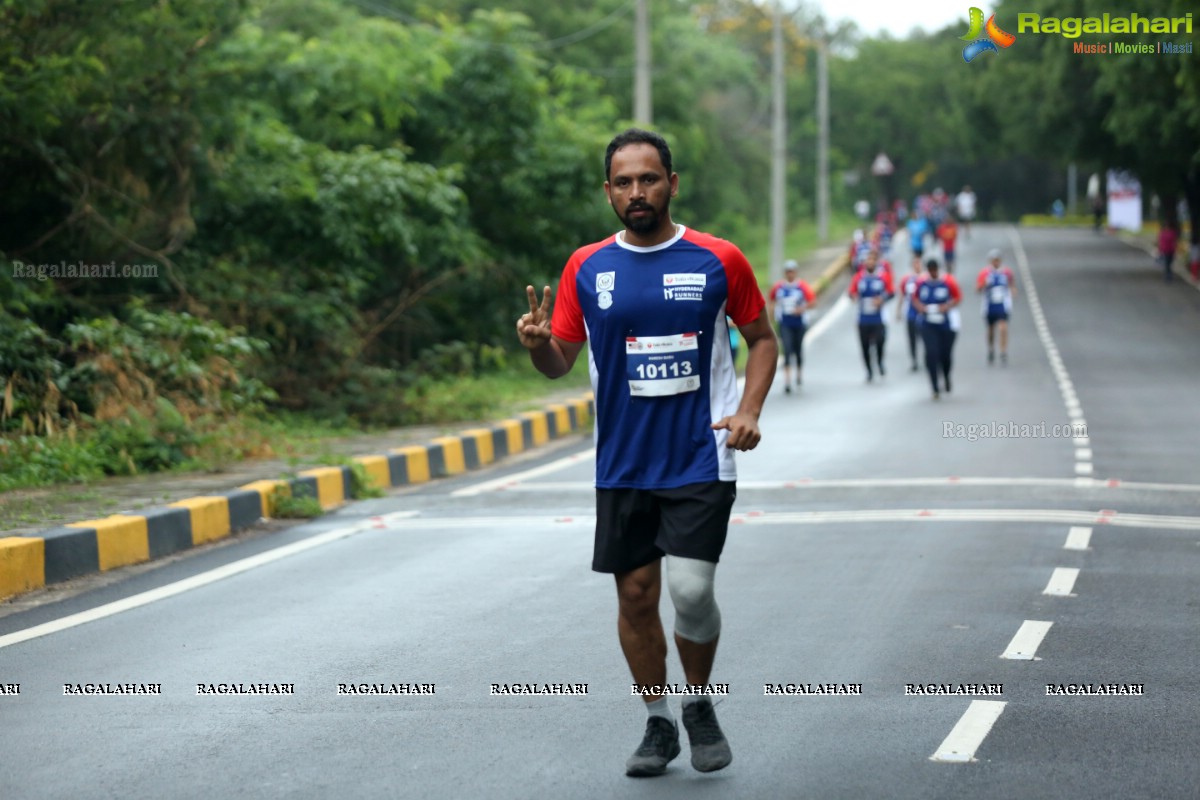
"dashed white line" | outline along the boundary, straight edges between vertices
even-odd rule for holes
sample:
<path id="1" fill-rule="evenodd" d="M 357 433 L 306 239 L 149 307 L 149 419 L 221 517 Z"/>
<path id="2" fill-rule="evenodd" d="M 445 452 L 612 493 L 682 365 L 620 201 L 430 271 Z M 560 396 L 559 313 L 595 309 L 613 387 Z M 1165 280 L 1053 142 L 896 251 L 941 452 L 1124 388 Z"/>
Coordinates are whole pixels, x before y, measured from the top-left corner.
<path id="1" fill-rule="evenodd" d="M 1015 660 L 1039 660 L 1035 654 L 1042 641 L 1052 626 L 1053 622 L 1045 621 L 1025 620 L 1003 653 L 1000 658 Z"/>
<path id="2" fill-rule="evenodd" d="M 1049 581 L 1042 594 L 1052 596 L 1071 597 L 1075 582 L 1080 572 L 1079 568 L 1055 568 Z"/>
<path id="3" fill-rule="evenodd" d="M 1067 538 L 1063 549 L 1085 551 L 1089 549 L 1090 538 L 1093 530 L 1091 527 L 1073 526 L 1069 530 Z"/>
<path id="4" fill-rule="evenodd" d="M 1002 712 L 1006 704 L 1004 701 L 973 700 L 958 722 L 929 759 L 936 762 L 955 763 L 967 763 L 973 761 L 976 752 Z"/>
<path id="5" fill-rule="evenodd" d="M 1029 265 L 1028 258 L 1016 229 L 1010 225 L 1007 230 L 1017 262 L 1019 272 L 1026 287 L 1025 292 L 1038 336 L 1059 386 L 1061 395 L 1069 417 L 1074 424 L 1086 426 L 1082 408 L 1074 386 L 1050 331 Z M 1080 449 L 1076 451 L 1075 471 L 1077 475 L 1090 475 L 1094 472 L 1091 449 Z"/>

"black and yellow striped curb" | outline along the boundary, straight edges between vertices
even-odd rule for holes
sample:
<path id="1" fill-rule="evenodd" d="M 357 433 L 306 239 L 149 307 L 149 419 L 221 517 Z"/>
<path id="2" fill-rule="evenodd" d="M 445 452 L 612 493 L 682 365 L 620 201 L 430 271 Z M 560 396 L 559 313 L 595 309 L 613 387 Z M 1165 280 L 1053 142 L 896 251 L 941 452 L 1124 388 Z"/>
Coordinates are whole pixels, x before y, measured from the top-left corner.
<path id="1" fill-rule="evenodd" d="M 83 521 L 29 535 L 0 538 L 0 599 L 87 574 L 148 561 L 226 537 L 272 515 L 276 488 L 285 486 L 284 493 L 315 497 L 323 509 L 337 508 L 351 498 L 351 466 L 309 468 L 290 480 L 260 480 L 227 492 L 189 498 L 143 512 L 113 515 L 103 519 Z M 478 469 L 507 456 L 515 455 L 584 428 L 594 414 L 594 402 L 591 394 L 481 428 L 437 438 L 428 443 L 397 448 L 384 455 L 357 456 L 352 460 L 362 465 L 371 487 L 381 489 L 411 485 Z"/>

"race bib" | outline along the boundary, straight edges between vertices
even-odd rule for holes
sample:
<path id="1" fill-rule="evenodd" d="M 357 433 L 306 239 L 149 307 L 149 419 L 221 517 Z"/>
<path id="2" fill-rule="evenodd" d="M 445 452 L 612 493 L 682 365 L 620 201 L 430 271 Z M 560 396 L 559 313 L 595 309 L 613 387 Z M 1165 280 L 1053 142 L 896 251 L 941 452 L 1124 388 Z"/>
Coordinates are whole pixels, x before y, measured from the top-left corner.
<path id="1" fill-rule="evenodd" d="M 1003 304 L 1006 298 L 1007 288 L 1003 286 L 992 286 L 989 291 L 989 303 L 996 305 Z"/>
<path id="2" fill-rule="evenodd" d="M 642 397 L 668 396 L 698 390 L 700 386 L 698 336 L 695 332 L 666 336 L 642 337 L 626 337 L 626 357 L 627 377 L 631 395 Z"/>
<path id="3" fill-rule="evenodd" d="M 860 306 L 862 315 L 874 315 L 879 313 L 878 298 L 874 297 L 862 297 Z"/>
<path id="4" fill-rule="evenodd" d="M 945 316 L 941 309 L 941 306 L 934 304 L 926 306 L 925 318 L 928 323 L 935 324 L 940 324 L 945 321 Z"/>

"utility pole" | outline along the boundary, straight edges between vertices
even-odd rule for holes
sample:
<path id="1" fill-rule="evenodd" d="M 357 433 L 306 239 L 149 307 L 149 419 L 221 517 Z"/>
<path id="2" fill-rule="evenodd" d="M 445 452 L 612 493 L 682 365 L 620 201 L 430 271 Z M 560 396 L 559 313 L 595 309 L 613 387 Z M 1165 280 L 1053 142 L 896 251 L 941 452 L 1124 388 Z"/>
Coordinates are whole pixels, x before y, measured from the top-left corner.
<path id="1" fill-rule="evenodd" d="M 1077 213 L 1077 169 L 1076 164 L 1073 160 L 1068 166 L 1067 193 L 1067 213 L 1073 215 Z"/>
<path id="2" fill-rule="evenodd" d="M 647 0 L 636 0 L 635 19 L 635 65 L 634 88 L 634 105 L 633 114 L 635 123 L 645 127 L 652 126 L 652 109 L 651 76 L 652 69 Z"/>
<path id="3" fill-rule="evenodd" d="M 830 210 L 829 163 L 829 96 L 828 73 L 828 42 L 823 28 L 817 38 L 817 81 L 818 85 L 817 104 L 818 132 L 816 169 L 817 173 L 817 235 L 819 243 L 825 243 L 829 236 Z"/>
<path id="4" fill-rule="evenodd" d="M 786 134 L 785 101 L 784 48 L 781 0 L 774 1 L 773 52 L 773 115 L 772 138 L 771 195 L 770 263 L 768 272 L 774 282 L 782 277 L 782 266 L 784 258 L 784 241 L 786 222 Z"/>

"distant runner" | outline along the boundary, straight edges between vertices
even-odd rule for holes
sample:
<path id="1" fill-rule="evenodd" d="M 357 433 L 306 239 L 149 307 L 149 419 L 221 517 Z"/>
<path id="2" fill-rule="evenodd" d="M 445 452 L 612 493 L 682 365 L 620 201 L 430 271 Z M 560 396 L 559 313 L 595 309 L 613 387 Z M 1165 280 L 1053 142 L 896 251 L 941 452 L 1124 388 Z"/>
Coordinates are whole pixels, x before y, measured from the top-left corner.
<path id="1" fill-rule="evenodd" d="M 921 281 L 926 278 L 922 262 L 916 260 L 911 271 L 901 278 L 896 288 L 901 300 L 897 306 L 895 318 L 898 323 L 903 312 L 905 318 L 912 372 L 918 371 L 917 344 L 921 337 L 920 324 L 920 315 L 912 301 L 916 290 Z"/>
<path id="2" fill-rule="evenodd" d="M 800 386 L 802 382 L 803 350 L 803 341 L 808 325 L 808 312 L 812 307 L 817 296 L 807 282 L 798 278 L 798 262 L 789 259 L 784 266 L 784 279 L 775 284 L 768 297 L 768 314 L 778 323 L 783 352 L 784 390 L 786 394 L 792 394 L 791 365 L 794 361 L 796 369 L 795 385 Z"/>
<path id="3" fill-rule="evenodd" d="M 987 323 L 988 364 L 993 364 L 995 360 L 995 340 L 998 331 L 1001 363 L 1007 365 L 1008 321 L 1012 308 L 1012 302 L 1016 294 L 1016 282 L 1012 271 L 1007 267 L 1001 265 L 1001 251 L 993 248 L 988 255 L 989 263 L 979 273 L 976 284 L 977 292 L 982 294 L 982 312 Z"/>
<path id="4" fill-rule="evenodd" d="M 959 324 L 957 307 L 961 301 L 961 291 L 953 276 L 939 276 L 940 268 L 937 259 L 930 259 L 925 262 L 928 276 L 918 287 L 914 299 L 914 304 L 921 315 L 921 328 L 925 351 L 926 366 L 931 380 L 934 400 L 940 399 L 939 377 L 946 393 L 951 391 L 952 352 Z"/>
<path id="5" fill-rule="evenodd" d="M 885 375 L 884 350 L 886 339 L 886 326 L 884 321 L 883 304 L 895 295 L 890 277 L 878 271 L 878 253 L 872 250 L 865 259 L 863 268 L 852 279 L 849 289 L 849 296 L 858 302 L 858 326 L 863 359 L 867 374 L 867 383 L 873 380 L 871 352 L 875 351 L 875 364 L 881 377 Z"/>

